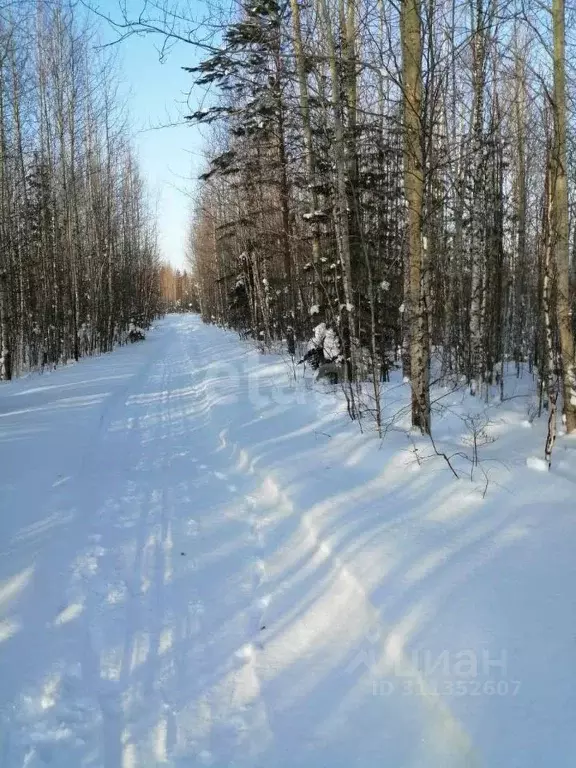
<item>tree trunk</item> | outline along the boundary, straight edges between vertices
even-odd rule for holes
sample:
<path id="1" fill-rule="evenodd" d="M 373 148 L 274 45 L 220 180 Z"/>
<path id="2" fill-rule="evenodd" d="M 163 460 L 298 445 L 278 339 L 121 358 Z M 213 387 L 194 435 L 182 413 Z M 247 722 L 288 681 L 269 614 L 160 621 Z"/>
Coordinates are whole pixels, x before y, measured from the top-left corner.
<path id="1" fill-rule="evenodd" d="M 552 11 L 554 42 L 554 106 L 553 205 L 553 240 L 557 281 L 556 285 L 557 319 L 559 332 L 564 416 L 567 433 L 576 431 L 576 376 L 570 295 L 568 194 L 566 164 L 567 160 L 566 89 L 565 64 L 565 15 L 564 0 L 552 0 Z"/>
<path id="2" fill-rule="evenodd" d="M 336 170 L 336 218 L 337 238 L 343 275 L 345 310 L 341 313 L 344 353 L 348 378 L 351 378 L 354 367 L 353 350 L 356 346 L 353 339 L 354 327 L 352 313 L 354 309 L 353 300 L 353 287 L 351 257 L 351 248 L 347 177 L 346 140 L 342 117 L 341 85 L 339 75 L 336 47 L 326 0 L 319 0 L 321 21 L 326 42 L 328 46 L 328 56 L 332 89 L 332 102 L 334 126 L 334 155 Z"/>
<path id="3" fill-rule="evenodd" d="M 8 294 L 7 277 L 6 270 L 0 272 L 0 332 L 1 336 L 0 353 L 0 378 L 7 380 L 11 380 L 12 376 L 12 358 L 11 354 L 10 323 L 11 318 L 10 309 L 10 299 Z"/>
<path id="4" fill-rule="evenodd" d="M 424 434 L 430 434 L 430 411 L 428 377 L 429 359 L 428 337 L 426 331 L 422 278 L 423 268 L 422 215 L 423 208 L 424 176 L 422 129 L 422 75 L 421 66 L 422 50 L 420 0 L 402 0 L 400 21 L 402 44 L 404 127 L 404 178 L 405 194 L 408 207 L 408 229 L 410 349 L 412 396 L 412 424 Z"/>
<path id="5" fill-rule="evenodd" d="M 555 373 L 556 367 L 552 302 L 553 266 L 552 249 L 553 251 L 552 233 L 553 190 L 554 180 L 550 153 L 549 149 L 547 154 L 542 241 L 542 313 L 544 328 L 544 340 L 545 352 L 543 364 L 548 400 L 548 428 L 545 449 L 545 460 L 550 468 L 552 453 L 556 437 L 557 385 Z"/>
<path id="6" fill-rule="evenodd" d="M 293 41 L 298 79 L 299 96 L 304 142 L 306 174 L 309 193 L 310 214 L 312 214 L 312 258 L 316 277 L 315 281 L 313 298 L 316 303 L 319 294 L 317 273 L 320 261 L 320 242 L 319 227 L 314 215 L 318 208 L 318 195 L 317 191 L 316 162 L 310 113 L 310 107 L 306 60 L 303 47 L 299 4 L 298 0 L 290 0 L 290 6 L 292 14 L 292 22 L 294 37 Z"/>

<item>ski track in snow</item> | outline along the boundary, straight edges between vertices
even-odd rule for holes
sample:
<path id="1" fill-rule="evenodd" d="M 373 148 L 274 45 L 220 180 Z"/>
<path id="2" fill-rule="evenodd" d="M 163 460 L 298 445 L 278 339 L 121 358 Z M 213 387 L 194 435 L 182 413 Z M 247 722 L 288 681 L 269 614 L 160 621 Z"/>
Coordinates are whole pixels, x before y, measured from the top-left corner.
<path id="1" fill-rule="evenodd" d="M 0 390 L 0 455 L 3 484 L 0 553 L 0 768 L 107 768 L 269 766 L 447 768 L 537 766 L 552 747 L 538 739 L 534 725 L 548 707 L 557 708 L 570 723 L 570 682 L 533 653 L 557 633 L 545 615 L 524 652 L 517 651 L 524 614 L 517 600 L 518 581 L 532 568 L 535 594 L 544 568 L 532 543 L 495 580 L 512 614 L 490 622 L 491 589 L 483 589 L 485 569 L 501 562 L 540 525 L 537 496 L 487 508 L 471 485 L 448 484 L 442 471 L 427 475 L 406 464 L 406 453 L 394 454 L 376 473 L 367 457 L 371 444 L 351 435 L 329 397 L 321 408 L 289 400 L 295 393 L 273 393 L 277 371 L 227 333 L 203 326 L 195 316 L 161 320 L 145 343 L 41 377 L 29 377 Z M 409 653 L 415 644 L 434 653 L 480 647 L 499 659 L 504 648 L 512 665 L 505 680 L 521 679 L 522 694 L 480 701 L 493 712 L 489 719 L 473 697 L 441 697 Z M 539 543 L 557 536 L 570 551 L 575 539 L 557 535 L 558 519 L 539 528 Z M 559 751 L 576 750 L 576 740 L 567 725 Z M 546 689 L 541 711 L 534 712 L 534 691 Z M 558 476 L 558 501 L 573 486 Z M 576 576 L 575 567 L 557 573 L 558 584 Z M 374 682 L 389 681 L 386 695 L 375 695 Z M 527 720 L 533 727 L 525 742 L 517 734 Z M 519 743 L 531 744 L 531 754 L 516 758 Z M 416 686 L 417 694 L 406 696 L 405 680 Z"/>

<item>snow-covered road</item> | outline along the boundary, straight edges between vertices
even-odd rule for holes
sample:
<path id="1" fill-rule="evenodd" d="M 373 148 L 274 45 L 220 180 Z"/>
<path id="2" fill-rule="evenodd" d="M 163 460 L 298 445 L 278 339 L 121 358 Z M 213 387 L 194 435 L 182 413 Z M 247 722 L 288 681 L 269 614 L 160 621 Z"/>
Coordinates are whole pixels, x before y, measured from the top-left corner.
<path id="1" fill-rule="evenodd" d="M 161 320 L 145 342 L 53 373 L 15 382 L 0 389 L 0 767 L 127 768 L 212 766 L 414 768 L 569 766 L 558 756 L 576 756 L 573 635 L 575 609 L 562 590 L 575 583 L 574 529 L 561 502 L 569 486 L 559 486 L 555 521 L 546 522 L 537 493 L 484 507 L 479 493 L 452 481 L 442 465 L 427 474 L 391 453 L 385 458 L 344 420 L 336 398 L 289 385 L 282 361 L 262 357 L 228 333 L 202 325 L 196 316 L 176 316 Z M 548 542 L 555 553 L 554 564 L 539 555 Z M 447 682 L 461 689 L 438 689 Z M 553 667 L 559 652 L 566 661 Z"/>

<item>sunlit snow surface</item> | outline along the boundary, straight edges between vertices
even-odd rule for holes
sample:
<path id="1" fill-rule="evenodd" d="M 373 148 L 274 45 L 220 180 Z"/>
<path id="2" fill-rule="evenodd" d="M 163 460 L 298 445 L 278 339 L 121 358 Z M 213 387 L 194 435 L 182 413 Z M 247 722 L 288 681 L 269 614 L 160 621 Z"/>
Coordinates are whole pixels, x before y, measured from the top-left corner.
<path id="1" fill-rule="evenodd" d="M 506 386 L 511 399 L 488 407 L 461 391 L 433 391 L 435 438 L 462 476 L 457 482 L 443 458 L 431 457 L 431 444 L 407 431 L 407 411 L 397 417 L 381 444 L 366 419 L 364 436 L 347 418 L 342 394 L 303 376 L 281 357 L 261 355 L 229 333 L 204 325 L 193 315 L 162 319 L 145 342 L 47 374 L 0 385 L 0 768 L 126 768 L 214 766 L 277 768 L 469 768 L 562 768 L 576 764 L 576 599 L 576 440 L 562 436 L 556 444 L 552 472 L 541 471 L 546 415 L 534 422 L 534 405 L 524 394 L 534 383 L 510 376 Z M 386 421 L 407 405 L 409 393 L 398 374 L 382 394 Z M 480 431 L 479 468 L 460 455 L 472 455 L 472 421 Z"/>

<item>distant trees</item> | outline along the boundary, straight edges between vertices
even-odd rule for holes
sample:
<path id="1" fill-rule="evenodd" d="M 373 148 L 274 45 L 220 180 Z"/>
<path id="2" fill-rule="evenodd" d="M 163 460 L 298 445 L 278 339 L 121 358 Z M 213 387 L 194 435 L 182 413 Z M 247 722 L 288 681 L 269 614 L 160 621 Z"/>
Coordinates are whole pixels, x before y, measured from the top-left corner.
<path id="1" fill-rule="evenodd" d="M 163 312 L 181 312 L 198 311 L 199 309 L 196 286 L 192 274 L 186 270 L 182 271 L 174 268 L 169 264 L 162 264 L 159 271 L 159 280 L 161 304 Z"/>
<path id="2" fill-rule="evenodd" d="M 0 378 L 9 379 L 23 371 L 110 350 L 114 344 L 126 340 L 131 323 L 146 327 L 159 309 L 158 256 L 154 221 L 147 204 L 145 190 L 127 134 L 125 116 L 115 97 L 115 79 L 110 60 L 96 51 L 94 35 L 76 3 L 58 0 L 48 3 L 24 0 L 6 5 L 0 17 L 0 350 Z"/>

